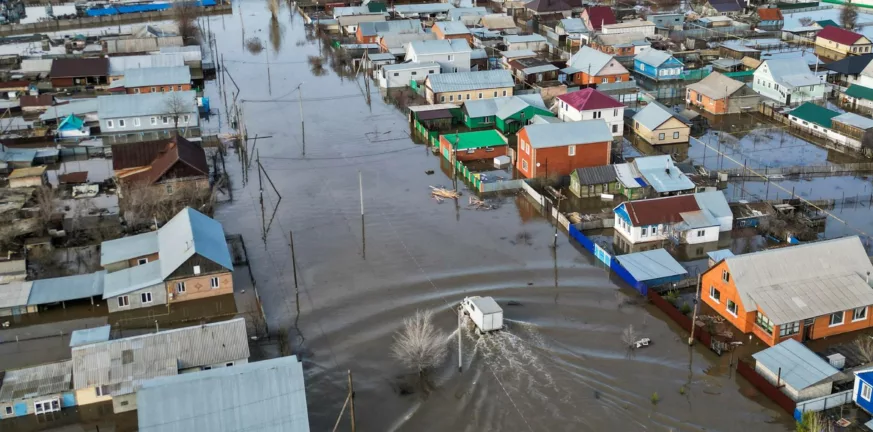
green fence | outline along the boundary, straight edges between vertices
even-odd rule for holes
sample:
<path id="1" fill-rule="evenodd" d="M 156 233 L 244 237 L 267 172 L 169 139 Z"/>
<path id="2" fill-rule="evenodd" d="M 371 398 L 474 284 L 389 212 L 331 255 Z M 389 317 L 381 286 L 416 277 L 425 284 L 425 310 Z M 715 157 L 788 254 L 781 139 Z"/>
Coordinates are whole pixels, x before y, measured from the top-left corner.
<path id="1" fill-rule="evenodd" d="M 431 147 L 439 147 L 439 132 L 431 131 L 426 128 L 416 119 L 414 122 L 414 127 L 421 135 Z"/>
<path id="2" fill-rule="evenodd" d="M 481 182 L 477 174 L 473 173 L 460 161 L 455 161 L 455 166 L 457 174 L 466 180 L 473 185 L 476 190 L 479 190 Z"/>
<path id="3" fill-rule="evenodd" d="M 681 78 L 682 80 L 693 81 L 697 81 L 701 80 L 710 74 L 710 70 L 706 69 L 697 69 L 695 70 L 689 70 L 683 71 Z"/>
<path id="4" fill-rule="evenodd" d="M 735 78 L 745 78 L 753 76 L 754 72 L 754 70 L 750 70 L 746 71 L 728 72 L 722 74 L 728 77 Z"/>

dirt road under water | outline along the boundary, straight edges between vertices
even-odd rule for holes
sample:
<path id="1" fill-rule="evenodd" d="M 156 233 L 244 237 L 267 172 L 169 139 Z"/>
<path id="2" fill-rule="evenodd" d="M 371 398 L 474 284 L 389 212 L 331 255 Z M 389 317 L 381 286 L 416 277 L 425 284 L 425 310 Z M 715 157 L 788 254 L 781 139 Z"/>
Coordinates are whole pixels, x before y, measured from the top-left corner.
<path id="1" fill-rule="evenodd" d="M 273 136 L 256 142 L 260 160 L 282 197 L 274 214 L 278 197 L 264 179 L 266 220 L 273 219 L 263 242 L 256 165 L 243 186 L 239 162 L 232 153 L 227 163 L 234 182 L 234 202 L 218 207 L 217 216 L 229 233 L 243 234 L 271 330 L 287 328 L 305 362 L 311 429 L 330 430 L 344 401 L 347 369 L 354 371 L 358 428 L 365 431 L 715 430 L 728 431 L 782 431 L 792 429 L 788 416 L 727 370 L 727 361 L 698 346 L 690 349 L 681 342 L 682 332 L 649 305 L 617 307 L 616 291 L 632 297 L 635 293 L 610 279 L 610 274 L 559 234 L 557 251 L 550 247 L 555 229 L 521 196 L 502 197 L 498 210 L 478 211 L 466 208 L 467 191 L 459 204 L 431 200 L 428 186 L 452 184 L 440 170 L 440 159 L 410 140 L 406 117 L 372 88 L 372 101 L 368 105 L 363 81 L 339 77 L 327 58 L 321 71 L 307 57 L 320 55 L 318 42 L 307 38 L 302 19 L 283 5 L 278 21 L 272 21 L 265 1 L 235 2 L 233 16 L 212 17 L 210 22 L 226 67 L 241 90 L 249 135 Z M 435 390 L 429 394 L 399 395 L 397 379 L 407 373 L 390 356 L 390 344 L 403 319 L 419 309 L 435 309 L 437 323 L 450 339 L 450 358 L 433 376 Z M 509 330 L 483 338 L 464 334 L 464 373 L 457 372 L 456 318 L 451 307 L 468 295 L 493 295 L 504 308 Z M 630 324 L 655 344 L 630 356 L 622 346 L 620 333 Z M 299 336 L 294 326 L 298 306 L 293 282 L 289 236 L 293 229 L 299 272 Z M 307 149 L 303 158 L 298 101 L 294 90 L 302 81 Z M 244 40 L 258 36 L 266 48 L 256 55 L 244 49 Z M 205 89 L 215 107 L 225 108 L 214 81 Z M 364 237 L 359 203 L 359 171 L 363 179 Z M 657 391 L 660 403 L 649 401 Z M 234 89 L 228 78 L 224 91 Z M 215 118 L 206 128 L 218 128 Z"/>

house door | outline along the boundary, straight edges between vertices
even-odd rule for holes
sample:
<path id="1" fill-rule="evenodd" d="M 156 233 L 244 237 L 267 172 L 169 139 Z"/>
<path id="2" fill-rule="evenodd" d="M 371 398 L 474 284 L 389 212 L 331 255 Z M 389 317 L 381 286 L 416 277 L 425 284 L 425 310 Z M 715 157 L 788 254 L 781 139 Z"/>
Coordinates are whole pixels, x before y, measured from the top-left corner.
<path id="1" fill-rule="evenodd" d="M 812 336 L 812 330 L 814 323 L 814 318 L 812 319 L 805 319 L 803 323 L 803 330 L 802 341 L 804 342 L 810 340 Z"/>
<path id="2" fill-rule="evenodd" d="M 791 94 L 789 93 L 786 98 L 786 105 L 790 105 L 791 103 Z"/>

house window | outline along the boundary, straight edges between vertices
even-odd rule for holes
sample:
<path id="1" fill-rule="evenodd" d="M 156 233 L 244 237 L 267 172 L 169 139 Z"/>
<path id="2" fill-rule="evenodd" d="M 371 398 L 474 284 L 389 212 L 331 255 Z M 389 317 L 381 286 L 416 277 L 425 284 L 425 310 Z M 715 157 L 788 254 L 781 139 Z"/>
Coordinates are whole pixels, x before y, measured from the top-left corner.
<path id="1" fill-rule="evenodd" d="M 871 397 L 871 393 L 873 393 L 873 388 L 869 384 L 865 383 L 862 382 L 861 397 L 865 400 L 870 401 Z M 9 409 L 8 407 L 7 410 Z"/>
<path id="2" fill-rule="evenodd" d="M 522 160 L 522 170 L 526 172 L 527 172 L 528 168 L 528 164 L 526 160 Z"/>
<path id="3" fill-rule="evenodd" d="M 613 134 L 618 133 L 618 125 L 612 125 L 612 132 Z"/>
<path id="4" fill-rule="evenodd" d="M 234 366 L 234 362 L 229 362 L 225 364 L 226 367 L 230 367 Z"/>
<path id="5" fill-rule="evenodd" d="M 141 123 L 139 118 L 134 118 L 133 121 L 133 123 L 135 127 L 139 127 Z"/>
<path id="6" fill-rule="evenodd" d="M 186 114 L 182 116 L 182 122 L 184 123 L 188 123 L 190 119 L 190 115 Z"/>
<path id="7" fill-rule="evenodd" d="M 705 234 L 705 230 L 697 230 L 697 234 L 696 232 L 697 237 L 703 237 Z"/>
<path id="8" fill-rule="evenodd" d="M 641 230 L 641 237 L 647 237 L 648 233 L 648 231 L 647 227 L 642 227 Z"/>
<path id="9" fill-rule="evenodd" d="M 125 307 L 129 306 L 129 299 L 127 295 L 122 295 L 124 296 L 119 296 L 117 300 L 118 302 L 118 306 L 121 307 Z"/>
<path id="10" fill-rule="evenodd" d="M 182 281 L 176 283 L 176 289 L 177 293 L 185 293 L 186 291 L 186 286 L 184 281 Z"/>
<path id="11" fill-rule="evenodd" d="M 800 327 L 800 321 L 793 322 L 787 323 L 780 326 L 780 337 L 784 337 L 793 335 L 799 333 Z"/>
<path id="12" fill-rule="evenodd" d="M 195 265 L 194 267 L 193 265 L 193 274 L 197 275 L 201 273 L 201 268 L 199 265 Z"/>
<path id="13" fill-rule="evenodd" d="M 217 277 L 212 277 L 210 280 L 210 287 L 214 289 L 217 288 L 219 288 L 220 284 L 219 278 Z"/>
<path id="14" fill-rule="evenodd" d="M 637 122 L 635 122 L 635 129 L 637 129 L 638 131 L 639 127 L 639 123 Z"/>
<path id="15" fill-rule="evenodd" d="M 95 389 L 95 393 L 97 397 L 108 396 L 110 395 L 109 391 L 106 390 L 108 389 L 104 386 L 97 386 Z"/>
<path id="16" fill-rule="evenodd" d="M 615 81 L 617 82 L 621 82 L 622 81 L 622 77 L 621 76 L 617 76 Z"/>
<path id="17" fill-rule="evenodd" d="M 146 293 L 141 293 L 141 302 L 144 304 L 153 302 L 152 295 L 150 292 L 144 292 Z"/>
<path id="18" fill-rule="evenodd" d="M 483 98 L 483 94 L 484 93 L 480 92 L 478 94 L 478 99 L 482 99 Z"/>
<path id="19" fill-rule="evenodd" d="M 454 95 L 449 95 L 449 100 L 450 102 L 454 100 Z"/>
<path id="20" fill-rule="evenodd" d="M 853 310 L 853 321 L 858 321 L 863 320 L 867 318 L 867 306 L 863 307 L 857 308 Z"/>
<path id="21" fill-rule="evenodd" d="M 157 117 L 150 117 L 150 124 L 153 125 L 157 125 Z"/>
<path id="22" fill-rule="evenodd" d="M 156 87 L 151 87 L 150 91 L 152 92 L 156 92 Z"/>
<path id="23" fill-rule="evenodd" d="M 440 96 L 440 100 L 441 102 L 445 102 L 445 96 L 443 95 L 444 96 Z"/>
<path id="24" fill-rule="evenodd" d="M 106 123 L 107 128 L 112 128 L 114 127 L 114 123 L 113 120 L 107 120 Z"/>
<path id="25" fill-rule="evenodd" d="M 205 366 L 201 369 L 204 371 L 210 370 L 213 368 L 210 366 Z"/>
<path id="26" fill-rule="evenodd" d="M 494 97 L 498 97 L 498 93 L 496 90 L 494 93 Z"/>
<path id="27" fill-rule="evenodd" d="M 119 118 L 118 123 L 119 128 L 127 127 L 126 126 L 126 120 L 124 119 L 120 119 Z"/>
<path id="28" fill-rule="evenodd" d="M 470 100 L 470 95 L 471 94 L 467 93 L 465 98 L 466 100 Z"/>
<path id="29" fill-rule="evenodd" d="M 696 96 L 696 101 L 698 102 L 702 102 L 702 95 L 698 93 Z"/>
<path id="30" fill-rule="evenodd" d="M 659 226 L 657 225 L 655 225 L 651 227 L 651 234 L 654 236 L 658 234 Z"/>
<path id="31" fill-rule="evenodd" d="M 166 184 L 165 188 L 168 195 L 172 195 L 174 192 L 174 188 L 173 184 Z"/>
<path id="32" fill-rule="evenodd" d="M 673 134 L 673 138 L 676 139 L 678 139 L 680 137 L 680 133 L 678 132 L 674 132 Z"/>
<path id="33" fill-rule="evenodd" d="M 605 84 L 606 83 L 608 83 L 608 78 L 602 78 L 602 81 L 601 82 Z"/>
<path id="34" fill-rule="evenodd" d="M 165 125 L 170 123 L 170 117 L 168 116 L 163 116 L 162 119 L 162 123 L 165 124 Z"/>
<path id="35" fill-rule="evenodd" d="M 773 323 L 765 316 L 761 312 L 757 312 L 755 324 L 768 334 L 773 335 Z"/>
<path id="36" fill-rule="evenodd" d="M 507 96 L 507 91 L 505 90 L 503 90 L 502 93 L 503 96 Z"/>
<path id="37" fill-rule="evenodd" d="M 54 399 L 34 402 L 34 414 L 43 414 L 60 410 L 60 404 L 59 399 Z"/>
<path id="38" fill-rule="evenodd" d="M 412 73 L 411 71 L 411 75 L 417 75 L 417 72 L 413 71 Z"/>
<path id="39" fill-rule="evenodd" d="M 716 302 L 716 303 L 720 303 L 720 291 L 715 288 L 714 286 L 710 286 L 709 294 L 710 298 Z"/>
<path id="40" fill-rule="evenodd" d="M 10 415 L 13 414 L 13 408 L 10 406 L 6 406 L 5 409 L 5 413 L 6 415 Z"/>
<path id="41" fill-rule="evenodd" d="M 840 312 L 834 313 L 830 315 L 829 322 L 829 326 L 838 326 L 843 324 L 844 320 L 844 312 L 842 311 Z"/>
<path id="42" fill-rule="evenodd" d="M 447 60 L 447 61 L 452 62 L 450 61 L 454 61 L 454 55 L 448 55 Z"/>
<path id="43" fill-rule="evenodd" d="M 148 264 L 149 260 L 148 258 L 139 258 L 137 262 L 138 265 Z"/>
<path id="44" fill-rule="evenodd" d="M 140 93 L 140 89 L 139 88 L 135 88 L 134 90 L 134 94 L 138 94 Z"/>
<path id="45" fill-rule="evenodd" d="M 568 155 L 571 156 L 575 156 L 576 154 L 576 147 L 575 145 L 572 145 L 568 146 Z"/>
<path id="46" fill-rule="evenodd" d="M 660 133 L 659 136 L 659 140 L 664 140 L 665 138 L 665 133 Z"/>
<path id="47" fill-rule="evenodd" d="M 737 304 L 731 300 L 727 300 L 726 308 L 729 313 L 735 317 L 737 316 Z"/>
<path id="48" fill-rule="evenodd" d="M 724 282 L 730 282 L 730 275 L 728 271 L 727 270 L 723 270 L 722 278 Z"/>

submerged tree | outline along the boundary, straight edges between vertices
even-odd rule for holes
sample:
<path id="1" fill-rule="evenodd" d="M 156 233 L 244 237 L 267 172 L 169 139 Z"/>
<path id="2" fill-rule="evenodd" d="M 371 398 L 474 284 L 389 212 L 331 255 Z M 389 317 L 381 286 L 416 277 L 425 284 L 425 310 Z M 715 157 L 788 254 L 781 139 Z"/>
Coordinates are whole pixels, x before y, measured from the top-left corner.
<path id="1" fill-rule="evenodd" d="M 180 1 L 173 4 L 173 18 L 178 28 L 179 34 L 183 39 L 184 45 L 194 45 L 199 44 L 199 39 L 200 33 L 196 21 L 199 15 L 200 11 L 194 2 L 184 2 Z"/>
<path id="2" fill-rule="evenodd" d="M 403 327 L 395 336 L 392 350 L 393 356 L 405 366 L 418 371 L 419 375 L 424 375 L 427 370 L 435 368 L 443 362 L 447 354 L 447 335 L 435 327 L 432 322 L 433 312 L 429 310 L 423 311 L 418 310 L 413 317 L 404 318 Z"/>
<path id="3" fill-rule="evenodd" d="M 858 16 L 858 6 L 854 4 L 849 0 L 843 6 L 840 12 L 840 19 L 841 25 L 845 28 L 850 29 L 854 29 L 856 25 Z"/>

